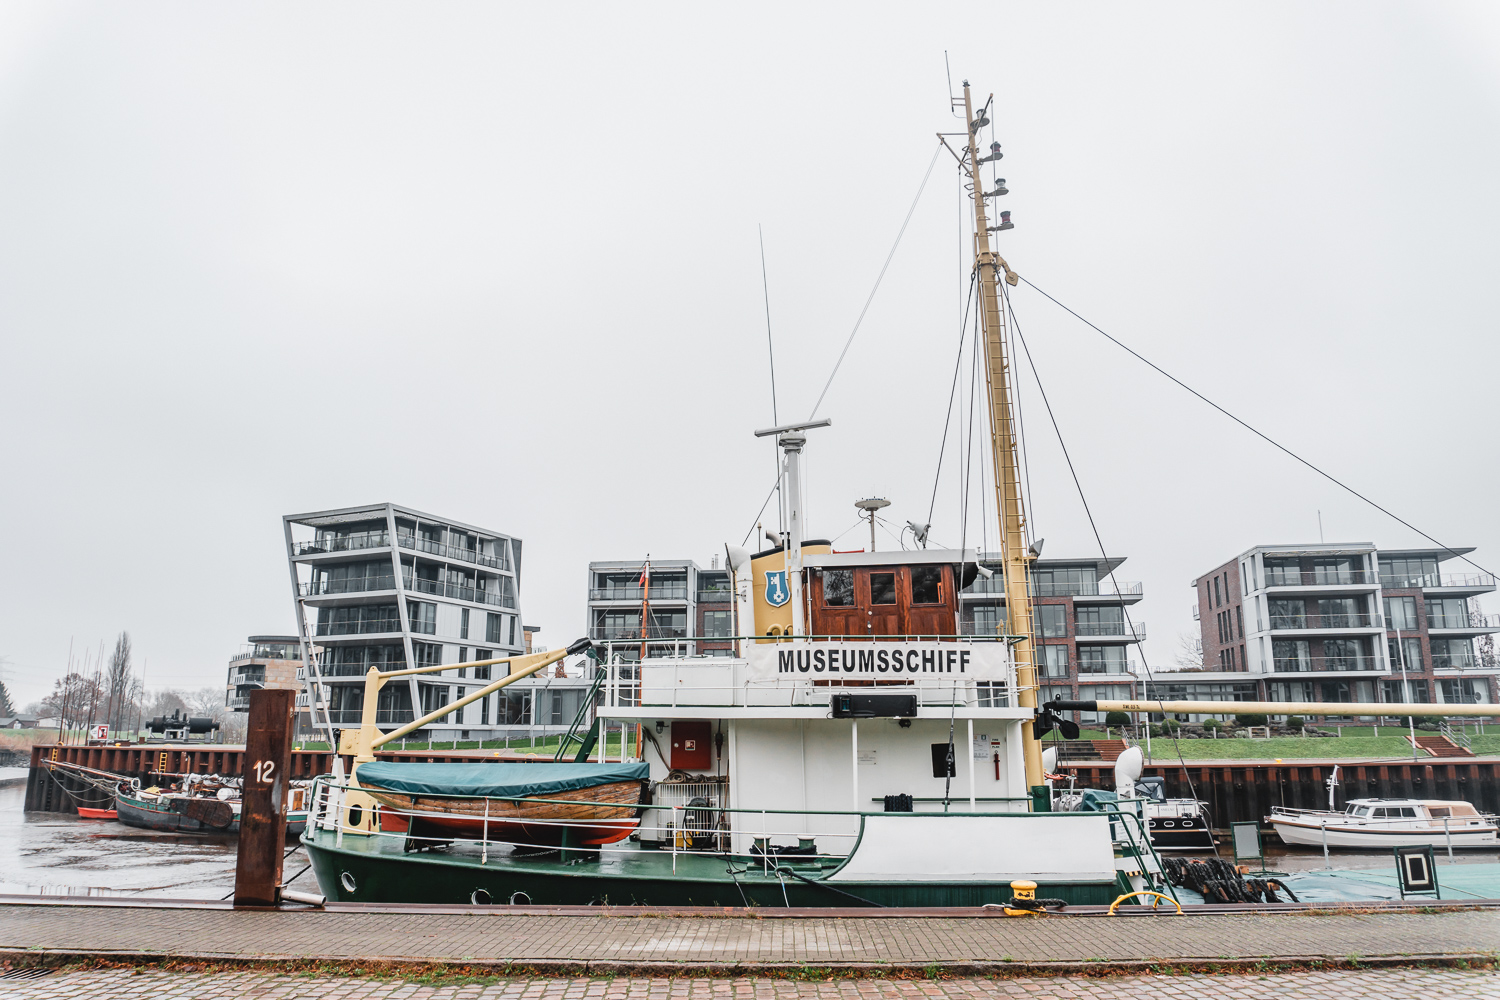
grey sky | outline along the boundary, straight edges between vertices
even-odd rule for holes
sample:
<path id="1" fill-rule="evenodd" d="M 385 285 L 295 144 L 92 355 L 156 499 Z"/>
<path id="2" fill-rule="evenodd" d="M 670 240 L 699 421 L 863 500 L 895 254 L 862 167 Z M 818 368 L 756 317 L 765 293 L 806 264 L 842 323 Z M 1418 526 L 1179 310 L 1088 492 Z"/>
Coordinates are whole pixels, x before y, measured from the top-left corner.
<path id="1" fill-rule="evenodd" d="M 1500 566 L 1493 388 L 1497 341 L 1491 301 L 1500 224 L 1500 19 L 1488 5 L 1359 3 L 1210 5 L 1010 4 L 667 6 L 8 4 L 0 8 L 0 524 L 0 651 L 19 700 L 41 697 L 68 656 L 130 629 L 152 687 L 222 685 L 226 660 L 247 635 L 293 624 L 279 520 L 283 513 L 392 500 L 524 538 L 523 613 L 555 645 L 581 635 L 588 559 L 710 555 L 743 537 L 772 479 L 771 447 L 749 433 L 771 422 L 756 227 L 764 226 L 783 418 L 810 410 L 880 267 L 948 118 L 942 58 L 996 99 L 1014 222 L 999 248 L 1019 272 L 1229 407 L 1444 540 L 1479 546 L 1478 561 Z M 1121 576 L 1145 582 L 1150 661 L 1164 664 L 1189 620 L 1190 578 L 1256 543 L 1316 540 L 1319 509 L 1329 540 L 1421 541 L 1248 436 L 1022 287 L 1014 300 L 1109 549 L 1130 557 Z M 853 500 L 873 492 L 891 498 L 890 520 L 924 519 L 941 435 L 967 264 L 959 185 L 945 153 L 823 411 L 836 426 L 814 434 L 808 453 L 813 530 L 835 535 L 854 522 Z M 1033 390 L 1025 385 L 1036 528 L 1052 557 L 1095 550 Z M 957 486 L 944 476 L 933 535 L 957 543 Z"/>

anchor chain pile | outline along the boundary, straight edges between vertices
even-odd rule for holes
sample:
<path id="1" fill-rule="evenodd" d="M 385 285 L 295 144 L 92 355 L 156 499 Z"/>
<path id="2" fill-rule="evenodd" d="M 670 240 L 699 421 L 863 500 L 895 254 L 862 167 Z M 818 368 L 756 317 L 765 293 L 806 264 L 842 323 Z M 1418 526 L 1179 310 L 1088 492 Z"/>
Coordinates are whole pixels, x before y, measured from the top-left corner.
<path id="1" fill-rule="evenodd" d="M 1206 902 L 1217 903 L 1277 903 L 1282 901 L 1277 895 L 1278 891 L 1285 894 L 1291 902 L 1299 902 L 1295 894 L 1278 879 L 1246 877 L 1231 863 L 1219 858 L 1197 860 L 1168 857 L 1162 859 L 1163 868 L 1172 884 L 1198 892 Z"/>

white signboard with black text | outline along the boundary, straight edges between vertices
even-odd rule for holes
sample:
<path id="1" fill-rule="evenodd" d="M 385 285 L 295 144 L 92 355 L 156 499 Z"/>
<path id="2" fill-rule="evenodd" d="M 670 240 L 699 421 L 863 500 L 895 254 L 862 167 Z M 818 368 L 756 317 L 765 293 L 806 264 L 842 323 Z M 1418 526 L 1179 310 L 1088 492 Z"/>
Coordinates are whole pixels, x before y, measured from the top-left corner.
<path id="1" fill-rule="evenodd" d="M 748 680 L 798 679 L 898 680 L 914 683 L 974 680 L 1007 682 L 1010 664 L 1008 648 L 1000 643 L 906 642 L 835 642 L 750 644 L 746 654 Z"/>

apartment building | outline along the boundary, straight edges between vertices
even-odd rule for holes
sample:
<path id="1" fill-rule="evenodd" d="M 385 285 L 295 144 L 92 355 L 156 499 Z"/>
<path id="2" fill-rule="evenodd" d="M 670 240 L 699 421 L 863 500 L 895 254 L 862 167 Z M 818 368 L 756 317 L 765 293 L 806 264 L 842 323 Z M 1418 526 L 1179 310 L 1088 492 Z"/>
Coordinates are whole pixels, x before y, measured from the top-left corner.
<path id="1" fill-rule="evenodd" d="M 705 570 L 689 559 L 649 559 L 650 569 L 646 575 L 646 560 L 613 560 L 588 563 L 588 634 L 606 656 L 631 661 L 640 659 L 644 648 L 645 656 L 733 656 L 734 615 L 733 594 L 729 574 L 714 556 Z"/>
<path id="2" fill-rule="evenodd" d="M 1476 598 L 1495 589 L 1495 579 L 1486 573 L 1443 570 L 1473 548 L 1378 550 L 1372 543 L 1257 546 L 1194 581 L 1204 654 L 1204 672 L 1162 680 L 1174 688 L 1151 686 L 1147 696 L 1242 700 L 1353 702 L 1487 703 L 1500 701 L 1496 664 L 1476 654 L 1475 639 L 1500 631 L 1500 616 L 1482 614 Z M 1205 689 L 1216 684 L 1227 697 L 1212 697 Z"/>
<path id="3" fill-rule="evenodd" d="M 1145 625 L 1127 610 L 1143 600 L 1143 586 L 1137 582 L 1111 582 L 1110 574 L 1126 560 L 1122 557 L 1109 559 L 1037 559 L 1033 564 L 1031 592 L 1034 606 L 1037 661 L 1043 699 L 1129 699 L 1136 696 L 1138 663 L 1134 653 L 1146 634 Z M 1008 624 L 1002 566 L 998 553 L 982 553 L 979 563 L 995 572 L 989 579 L 979 575 L 961 594 L 960 630 L 966 634 L 1007 634 Z M 1089 712 L 1078 719 L 1083 722 L 1103 721 Z"/>
<path id="4" fill-rule="evenodd" d="M 303 664 L 299 639 L 295 636 L 275 635 L 253 635 L 248 637 L 247 642 L 229 661 L 225 707 L 231 712 L 244 712 L 248 710 L 250 692 L 259 689 L 281 689 L 304 690 L 299 671 Z"/>
<path id="5" fill-rule="evenodd" d="M 525 649 L 519 597 L 522 543 L 512 536 L 390 503 L 284 516 L 283 521 L 298 626 L 309 643 L 321 647 L 322 655 L 302 662 L 307 688 L 319 679 L 326 694 L 326 724 L 335 729 L 358 724 L 362 718 L 365 674 L 372 666 L 385 671 L 518 655 Z M 376 718 L 380 726 L 394 728 L 451 703 L 498 677 L 493 666 L 456 669 L 397 679 L 381 689 Z M 533 706 L 529 693 L 504 689 L 413 735 L 442 739 L 490 739 L 501 727 L 533 724 Z M 325 725 L 321 704 L 315 723 Z"/>

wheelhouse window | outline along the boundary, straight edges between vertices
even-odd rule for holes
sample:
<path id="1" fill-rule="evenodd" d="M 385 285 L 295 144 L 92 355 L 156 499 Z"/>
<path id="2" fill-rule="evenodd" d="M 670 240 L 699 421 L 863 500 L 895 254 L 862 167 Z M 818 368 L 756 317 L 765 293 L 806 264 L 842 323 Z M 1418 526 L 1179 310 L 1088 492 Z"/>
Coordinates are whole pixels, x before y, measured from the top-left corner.
<path id="1" fill-rule="evenodd" d="M 893 573 L 871 573 L 870 578 L 870 588 L 871 594 L 870 601 L 871 605 L 891 605 L 897 603 L 897 596 L 895 580 L 897 576 Z"/>
<path id="2" fill-rule="evenodd" d="M 823 604 L 830 607 L 852 607 L 854 603 L 854 572 L 850 569 L 832 569 L 823 571 Z"/>
<path id="3" fill-rule="evenodd" d="M 939 567 L 915 567 L 911 570 L 912 584 L 912 604 L 941 604 L 941 585 L 942 572 Z"/>

